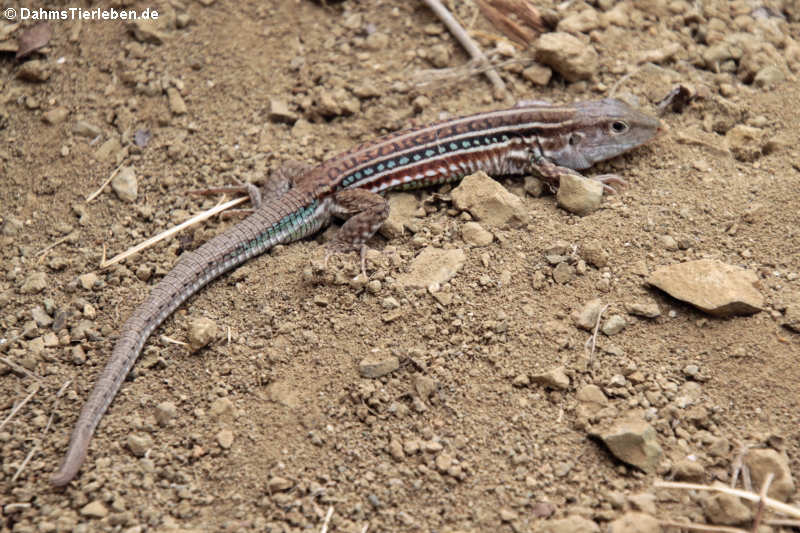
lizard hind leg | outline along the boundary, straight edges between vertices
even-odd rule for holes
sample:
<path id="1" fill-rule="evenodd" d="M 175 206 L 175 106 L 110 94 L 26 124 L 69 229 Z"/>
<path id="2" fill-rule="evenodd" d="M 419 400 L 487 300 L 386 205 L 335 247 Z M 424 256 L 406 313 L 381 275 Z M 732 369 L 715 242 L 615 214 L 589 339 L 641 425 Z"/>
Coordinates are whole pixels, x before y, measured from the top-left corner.
<path id="1" fill-rule="evenodd" d="M 332 214 L 338 217 L 347 219 L 333 239 L 326 244 L 325 265 L 333 254 L 355 251 L 360 252 L 361 272 L 366 279 L 366 241 L 374 235 L 389 215 L 389 204 L 383 197 L 375 193 L 362 189 L 348 189 L 335 193 L 332 208 Z"/>
<path id="2" fill-rule="evenodd" d="M 202 189 L 190 191 L 190 194 L 205 195 L 221 194 L 242 195 L 247 194 L 253 207 L 249 209 L 232 209 L 225 212 L 225 216 L 242 215 L 250 215 L 261 206 L 264 201 L 278 198 L 294 187 L 300 177 L 314 167 L 311 165 L 293 160 L 287 160 L 276 170 L 269 174 L 260 188 L 252 183 L 237 181 L 237 185 L 222 187 Z"/>

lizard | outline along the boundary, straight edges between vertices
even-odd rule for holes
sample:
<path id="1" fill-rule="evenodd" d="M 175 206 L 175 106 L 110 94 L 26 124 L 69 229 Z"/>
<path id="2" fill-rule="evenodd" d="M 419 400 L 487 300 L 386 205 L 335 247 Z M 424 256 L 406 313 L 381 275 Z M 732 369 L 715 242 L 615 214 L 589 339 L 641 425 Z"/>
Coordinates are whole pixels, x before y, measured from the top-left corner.
<path id="1" fill-rule="evenodd" d="M 183 253 L 172 270 L 163 277 L 123 325 L 112 352 L 76 422 L 63 461 L 50 480 L 54 486 L 65 486 L 76 476 L 87 455 L 90 438 L 151 334 L 173 311 L 212 280 L 278 244 L 286 244 L 316 233 L 335 217 L 346 219 L 336 235 L 327 244 L 326 260 L 332 254 L 360 250 L 364 276 L 366 244 L 389 215 L 389 205 L 382 194 L 390 190 L 418 188 L 455 181 L 480 169 L 491 176 L 537 174 L 555 190 L 564 174 L 582 175 L 578 172 L 637 147 L 652 139 L 661 129 L 661 122 L 617 99 L 603 99 L 560 106 L 538 101 L 522 101 L 512 108 L 454 118 L 390 134 L 358 146 L 315 165 L 288 164 L 267 179 L 262 191 L 250 189 L 252 205 L 251 215 L 193 251 Z M 612 184 L 625 184 L 619 176 L 610 174 L 593 177 L 602 183 L 605 191 L 614 192 Z"/>

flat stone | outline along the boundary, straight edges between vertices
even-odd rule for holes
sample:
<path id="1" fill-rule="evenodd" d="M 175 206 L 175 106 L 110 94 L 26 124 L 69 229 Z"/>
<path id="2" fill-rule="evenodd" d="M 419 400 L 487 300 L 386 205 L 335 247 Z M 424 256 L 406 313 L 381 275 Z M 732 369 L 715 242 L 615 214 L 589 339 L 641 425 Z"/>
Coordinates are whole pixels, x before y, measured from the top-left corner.
<path id="1" fill-rule="evenodd" d="M 704 511 L 709 521 L 714 524 L 723 525 L 732 525 L 743 524 L 752 520 L 752 513 L 748 507 L 742 503 L 740 499 L 731 494 L 725 493 L 714 493 L 706 496 L 702 501 Z"/>
<path id="2" fill-rule="evenodd" d="M 593 299 L 586 303 L 581 309 L 574 311 L 571 315 L 571 317 L 576 326 L 587 331 L 593 331 L 597 323 L 598 317 L 600 312 L 604 306 L 604 303 L 599 299 Z"/>
<path id="3" fill-rule="evenodd" d="M 458 186 L 452 191 L 451 196 L 455 207 L 461 210 L 467 211 L 477 220 L 491 226 L 501 226 L 508 224 L 515 226 L 521 225 L 527 217 L 527 213 L 520 198 L 507 190 L 500 184 L 481 171 L 465 177 Z"/>
<path id="4" fill-rule="evenodd" d="M 94 518 L 103 518 L 108 515 L 108 511 L 101 501 L 96 500 L 87 504 L 81 508 L 80 513 L 83 516 Z"/>
<path id="5" fill-rule="evenodd" d="M 634 466 L 648 473 L 654 472 L 664 454 L 657 440 L 657 435 L 652 426 L 642 420 L 627 420 L 616 423 L 608 430 L 599 435 L 613 455 L 623 462 Z"/>
<path id="6" fill-rule="evenodd" d="M 25 279 L 19 291 L 23 294 L 35 294 L 42 291 L 48 287 L 48 280 L 46 274 L 42 272 L 33 272 Z"/>
<path id="7" fill-rule="evenodd" d="M 764 298 L 754 285 L 758 280 L 757 275 L 753 272 L 712 259 L 703 259 L 670 265 L 657 270 L 648 278 L 648 283 L 662 290 L 677 299 L 684 301 L 713 316 L 722 317 L 757 313 L 763 308 Z"/>
<path id="8" fill-rule="evenodd" d="M 474 246 L 482 247 L 491 244 L 494 238 L 491 232 L 485 229 L 477 222 L 466 222 L 461 229 L 461 234 L 462 238 L 465 242 Z"/>
<path id="9" fill-rule="evenodd" d="M 428 246 L 423 249 L 420 253 L 411 263 L 409 272 L 399 276 L 398 280 L 401 286 L 409 288 L 426 288 L 435 284 L 441 285 L 453 278 L 462 267 L 466 259 L 464 251 L 460 249 L 441 249 Z"/>
<path id="10" fill-rule="evenodd" d="M 175 115 L 182 115 L 187 113 L 188 109 L 186 104 L 178 89 L 171 87 L 166 90 L 168 100 L 168 104 L 171 112 Z"/>
<path id="11" fill-rule="evenodd" d="M 625 310 L 631 315 L 649 318 L 656 318 L 660 316 L 661 312 L 657 302 L 651 299 L 652 300 L 635 302 L 625 303 Z"/>
<path id="12" fill-rule="evenodd" d="M 566 375 L 564 367 L 557 367 L 545 373 L 534 375 L 532 376 L 532 380 L 536 383 L 558 390 L 564 390 L 568 388 L 570 384 L 570 378 Z"/>
<path id="13" fill-rule="evenodd" d="M 600 533 L 600 527 L 593 521 L 578 515 L 573 515 L 560 519 L 549 520 L 543 523 L 537 530 L 543 533 Z"/>
<path id="14" fill-rule="evenodd" d="M 608 533 L 661 533 L 662 529 L 659 520 L 650 515 L 639 512 L 627 512 L 620 518 L 611 522 L 608 527 Z"/>
<path id="15" fill-rule="evenodd" d="M 69 114 L 69 110 L 63 107 L 57 107 L 47 111 L 43 113 L 42 118 L 44 122 L 50 125 L 56 125 L 64 122 L 67 118 Z"/>
<path id="16" fill-rule="evenodd" d="M 541 35 L 533 45 L 536 60 L 550 67 L 555 71 L 561 74 L 567 81 L 572 82 L 590 79 L 597 69 L 599 56 L 595 49 L 589 44 L 585 43 L 573 35 L 563 32 L 554 32 Z"/>
<path id="17" fill-rule="evenodd" d="M 400 365 L 399 359 L 394 356 L 384 357 L 374 357 L 370 356 L 363 359 L 359 364 L 359 371 L 362 376 L 368 378 L 378 378 L 386 375 L 398 369 Z"/>
<path id="18" fill-rule="evenodd" d="M 787 456 L 773 449 L 750 449 L 745 456 L 744 463 L 749 468 L 751 478 L 754 488 L 760 489 L 770 472 L 774 475 L 773 480 L 769 487 L 767 495 L 781 501 L 788 501 L 795 491 L 795 485 Z"/>

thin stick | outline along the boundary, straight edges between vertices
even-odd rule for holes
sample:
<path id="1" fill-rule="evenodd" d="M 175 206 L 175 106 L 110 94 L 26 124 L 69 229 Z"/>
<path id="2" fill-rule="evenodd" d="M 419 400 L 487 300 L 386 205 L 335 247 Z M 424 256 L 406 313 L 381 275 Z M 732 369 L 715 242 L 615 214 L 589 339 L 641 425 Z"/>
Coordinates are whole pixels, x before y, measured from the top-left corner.
<path id="1" fill-rule="evenodd" d="M 497 72 L 490 65 L 489 61 L 475 42 L 466 32 L 460 24 L 444 6 L 440 0 L 424 0 L 428 6 L 444 24 L 474 60 L 480 64 L 488 66 L 485 74 L 494 86 L 496 91 L 502 95 L 506 94 L 506 88 L 504 83 Z"/>
<path id="2" fill-rule="evenodd" d="M 31 450 L 18 468 L 11 480 L 11 483 L 14 483 L 17 479 L 35 453 L 38 451 L 40 445 L 36 444 Z"/>
<path id="3" fill-rule="evenodd" d="M 679 521 L 665 520 L 659 520 L 659 524 L 663 527 L 675 527 L 692 530 L 710 532 L 733 533 L 748 533 L 747 531 L 739 528 L 724 526 L 717 526 L 701 524 L 680 522 Z"/>
<path id="4" fill-rule="evenodd" d="M 591 344 L 590 352 L 588 356 L 590 363 L 595 351 L 596 345 L 596 341 L 602 316 L 605 311 L 609 306 L 609 304 L 605 304 L 601 309 L 598 314 L 592 336 L 586 341 L 585 348 Z"/>
<path id="5" fill-rule="evenodd" d="M 125 162 L 123 161 L 111 174 L 96 191 L 90 194 L 86 199 L 86 203 L 90 203 L 92 201 L 97 197 L 116 175 L 123 166 Z"/>
<path id="6" fill-rule="evenodd" d="M 328 510 L 325 517 L 321 531 L 321 533 L 327 533 L 328 528 L 333 512 L 333 506 L 329 506 Z"/>
<path id="7" fill-rule="evenodd" d="M 155 236 L 150 238 L 107 261 L 102 261 L 100 265 L 101 269 L 106 268 L 149 247 L 160 240 L 167 238 L 177 233 L 190 226 L 207 219 L 226 209 L 247 201 L 247 197 L 242 197 L 234 199 L 194 216 L 186 221 Z"/>
<path id="8" fill-rule="evenodd" d="M 2 423 L 0 423 L 0 430 L 4 427 L 21 408 L 38 392 L 39 388 L 39 384 L 34 384 L 33 389 L 20 403 L 13 407 L 10 413 Z"/>
<path id="9" fill-rule="evenodd" d="M 760 495 L 748 491 L 722 486 L 710 486 L 690 483 L 657 481 L 654 486 L 660 488 L 671 488 L 689 490 L 697 490 L 721 492 L 729 494 L 752 501 L 757 502 L 761 499 Z M 794 507 L 766 496 L 763 499 L 766 506 L 776 511 L 792 517 L 800 518 L 800 508 Z"/>
<path id="10" fill-rule="evenodd" d="M 43 429 L 42 433 L 46 434 L 48 431 L 54 418 L 55 412 L 66 389 L 71 384 L 71 380 L 66 380 L 57 393 L 55 401 L 53 405 L 53 410 L 52 410 L 45 428 Z"/>
<path id="11" fill-rule="evenodd" d="M 180 340 L 174 339 L 165 335 L 161 335 L 160 339 L 165 342 L 183 346 L 188 346 L 188 343 Z"/>
<path id="12" fill-rule="evenodd" d="M 763 484 L 759 495 L 760 497 L 756 514 L 751 529 L 752 533 L 756 533 L 761 522 L 765 506 L 765 500 L 769 487 L 774 479 L 774 472 L 769 472 L 766 477 Z"/>
<path id="13" fill-rule="evenodd" d="M 0 357 L 0 361 L 8 366 L 13 370 L 26 376 L 41 381 L 42 377 L 32 372 L 4 357 Z"/>
<path id="14" fill-rule="evenodd" d="M 65 236 L 42 249 L 36 254 L 41 256 L 38 261 L 40 264 L 44 259 L 46 253 L 60 244 L 68 240 L 71 236 L 71 234 Z"/>

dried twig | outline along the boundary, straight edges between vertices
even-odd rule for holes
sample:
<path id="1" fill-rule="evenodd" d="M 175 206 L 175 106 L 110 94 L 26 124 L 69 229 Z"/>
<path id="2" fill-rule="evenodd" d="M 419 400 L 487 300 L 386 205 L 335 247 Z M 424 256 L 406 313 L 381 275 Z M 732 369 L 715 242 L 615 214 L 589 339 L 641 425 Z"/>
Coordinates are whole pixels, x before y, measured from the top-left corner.
<path id="1" fill-rule="evenodd" d="M 40 387 L 38 383 L 35 383 L 33 386 L 31 391 L 21 402 L 14 406 L 8 416 L 3 421 L 0 425 L 0 430 L 4 427 L 23 406 L 37 393 Z"/>
<path id="2" fill-rule="evenodd" d="M 497 72 L 490 65 L 486 57 L 476 43 L 466 32 L 460 24 L 444 6 L 440 0 L 424 0 L 429 7 L 445 25 L 463 47 L 476 62 L 488 66 L 485 74 L 494 86 L 496 91 L 501 95 L 506 94 L 506 90 L 505 85 Z"/>
<path id="3" fill-rule="evenodd" d="M 106 268 L 122 260 L 135 254 L 161 240 L 169 237 L 192 225 L 207 219 L 231 207 L 247 201 L 248 197 L 241 197 L 229 201 L 197 215 L 180 224 L 146 240 L 109 260 L 103 260 L 100 265 L 100 268 Z"/>
<path id="4" fill-rule="evenodd" d="M 45 258 L 47 252 L 71 238 L 71 234 L 63 237 L 52 243 L 41 250 L 36 254 L 40 256 L 37 263 L 41 263 Z"/>
<path id="5" fill-rule="evenodd" d="M 749 491 L 722 486 L 713 486 L 690 483 L 657 481 L 654 486 L 660 488 L 667 488 L 721 492 L 733 495 L 750 501 L 757 502 L 761 501 L 762 497 L 758 494 Z M 800 518 L 800 508 L 789 505 L 764 495 L 763 499 L 765 506 L 791 517 Z"/>
<path id="6" fill-rule="evenodd" d="M 103 183 L 97 190 L 92 193 L 86 198 L 86 202 L 89 203 L 95 199 L 96 197 L 100 195 L 103 190 L 117 174 L 123 166 L 124 162 L 119 165 Z"/>

